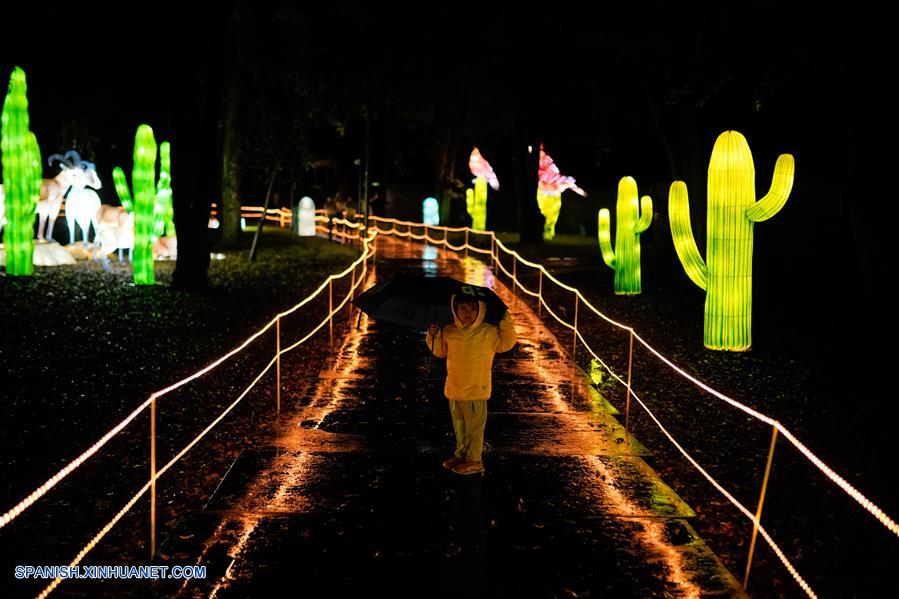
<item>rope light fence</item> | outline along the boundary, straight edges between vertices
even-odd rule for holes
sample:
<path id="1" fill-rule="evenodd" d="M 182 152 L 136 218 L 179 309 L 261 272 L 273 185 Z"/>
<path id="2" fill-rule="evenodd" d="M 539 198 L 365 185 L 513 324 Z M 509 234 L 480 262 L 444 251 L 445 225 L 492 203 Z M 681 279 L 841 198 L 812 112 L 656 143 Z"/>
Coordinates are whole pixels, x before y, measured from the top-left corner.
<path id="1" fill-rule="evenodd" d="M 125 418 L 92 445 L 14 506 L 0 516 L 0 529 L 8 525 L 47 494 L 53 488 L 97 453 L 149 407 L 150 415 L 150 476 L 146 483 L 134 494 L 106 525 L 101 528 L 75 556 L 69 565 L 76 568 L 82 560 L 131 509 L 149 490 L 150 496 L 150 539 L 151 559 L 156 553 L 156 481 L 223 420 L 247 395 L 274 366 L 276 370 L 276 414 L 280 414 L 281 385 L 280 366 L 282 356 L 300 346 L 327 325 L 329 326 L 329 348 L 334 351 L 334 319 L 352 298 L 367 279 L 369 259 L 374 259 L 376 231 L 364 236 L 361 224 L 335 218 L 336 228 L 330 232 L 348 241 L 361 242 L 362 255 L 340 273 L 330 275 L 317 289 L 291 308 L 277 314 L 265 325 L 232 350 L 197 372 L 163 389 L 154 392 Z M 273 357 L 234 401 L 161 468 L 156 469 L 156 402 L 166 395 L 211 372 L 228 360 L 242 353 L 249 345 L 274 327 L 276 335 L 276 343 Z M 282 347 L 281 320 L 298 311 L 324 293 L 326 288 L 329 296 L 328 314 L 307 334 L 287 347 Z M 334 283 L 348 277 L 352 280 L 348 290 L 339 303 L 335 303 Z M 64 579 L 56 578 L 37 596 L 43 598 L 50 594 Z M 328 217 L 317 215 L 316 219 L 319 223 L 328 221 Z M 318 224 L 318 232 L 328 233 L 328 228 Z"/>
<path id="2" fill-rule="evenodd" d="M 385 234 L 422 241 L 464 253 L 467 258 L 469 251 L 489 255 L 491 265 L 511 279 L 514 290 L 538 299 L 538 315 L 545 309 L 561 326 L 572 331 L 572 361 L 576 355 L 578 340 L 594 359 L 626 390 L 625 428 L 629 435 L 631 397 L 635 400 L 672 444 L 694 468 L 751 522 L 753 527 L 742 587 L 747 588 L 757 536 L 761 535 L 798 585 L 810 597 L 817 596 L 761 523 L 761 516 L 778 436 L 783 436 L 809 461 L 833 483 L 879 521 L 889 531 L 899 538 L 899 525 L 878 506 L 850 484 L 810 450 L 782 423 L 714 389 L 686 372 L 645 341 L 634 329 L 607 316 L 590 303 L 577 288 L 565 284 L 550 273 L 543 265 L 526 260 L 516 252 L 506 247 L 493 231 L 481 231 L 466 227 L 452 228 L 374 216 L 369 216 L 378 234 Z M 720 400 L 771 427 L 771 439 L 758 503 L 755 512 L 747 508 L 719 483 L 675 439 L 633 389 L 631 384 L 634 343 L 636 341 L 680 377 Z M 607 323 L 627 333 L 629 339 L 627 376 L 622 379 L 593 349 L 577 328 L 578 311 L 583 306 Z M 559 288 L 574 294 L 574 318 L 571 324 L 557 314 L 544 300 L 543 279 L 547 278 Z M 517 273 L 519 263 L 538 272 L 538 288 L 536 292 L 525 287 Z M 451 244 L 448 239 L 449 232 L 464 232 L 465 242 L 459 246 Z M 489 240 L 490 250 L 470 244 L 471 234 Z M 500 259 L 500 251 L 512 259 L 512 270 L 507 269 Z M 443 231 L 442 238 L 432 237 L 430 233 Z M 413 229 L 422 230 L 420 234 L 413 233 Z"/>
<path id="3" fill-rule="evenodd" d="M 151 499 L 150 521 L 151 557 L 156 553 L 156 481 L 228 415 L 274 366 L 276 371 L 276 413 L 280 414 L 280 364 L 282 355 L 299 347 L 328 324 L 331 352 L 334 345 L 334 318 L 354 296 L 367 277 L 369 259 L 376 263 L 376 236 L 382 234 L 423 241 L 459 252 L 489 255 L 491 266 L 511 279 L 514 290 L 538 299 L 538 315 L 544 310 L 563 327 L 572 331 L 572 360 L 576 354 L 579 339 L 585 349 L 626 391 L 625 427 L 628 432 L 631 397 L 639 404 L 664 435 L 694 468 L 754 525 L 743 584 L 747 586 L 757 535 L 760 534 L 799 586 L 809 597 L 817 597 L 815 593 L 761 524 L 761 516 L 777 438 L 780 434 L 832 482 L 871 514 L 894 535 L 899 536 L 899 524 L 814 454 L 780 422 L 729 397 L 690 375 L 651 346 L 631 328 L 608 317 L 589 302 L 579 290 L 560 281 L 541 265 L 527 260 L 505 246 L 492 231 L 480 231 L 465 227 L 445 227 L 369 215 L 370 231 L 364 231 L 361 223 L 338 218 L 330 218 L 321 210 L 316 210 L 316 230 L 347 242 L 359 241 L 363 254 L 341 273 L 331 275 L 312 293 L 293 307 L 276 315 L 264 326 L 231 351 L 201 370 L 163 389 L 154 392 L 130 414 L 86 450 L 10 509 L 0 516 L 0 529 L 12 522 L 100 450 L 149 407 L 151 425 L 150 478 L 115 515 L 78 553 L 69 566 L 75 567 L 149 490 Z M 676 440 L 631 387 L 633 352 L 635 340 L 675 373 L 706 392 L 771 427 L 772 434 L 759 501 L 755 513 L 745 506 L 707 472 Z M 156 470 L 156 400 L 209 373 L 231 358 L 243 352 L 252 342 L 275 327 L 276 345 L 273 357 L 238 397 L 201 432 L 160 469 Z M 578 329 L 578 311 L 582 306 L 609 324 L 627 333 L 629 338 L 628 373 L 623 379 L 594 351 Z M 329 296 L 329 314 L 308 334 L 287 347 L 282 347 L 281 320 L 299 310 L 323 293 L 327 287 Z M 572 324 L 559 316 L 544 300 L 543 278 L 574 295 L 574 318 Z M 538 287 L 536 292 L 526 287 L 518 276 L 518 263 L 537 271 Z M 352 278 L 349 289 L 336 308 L 333 285 L 348 275 Z M 38 595 L 45 598 L 64 580 L 57 577 Z M 450 233 L 464 233 L 464 245 L 453 245 L 448 241 Z M 277 209 L 270 209 L 266 219 L 290 218 Z M 472 244 L 471 235 L 489 242 L 489 250 Z M 500 258 L 500 252 L 512 259 L 512 270 L 507 269 Z M 441 231 L 442 239 L 431 236 Z"/>

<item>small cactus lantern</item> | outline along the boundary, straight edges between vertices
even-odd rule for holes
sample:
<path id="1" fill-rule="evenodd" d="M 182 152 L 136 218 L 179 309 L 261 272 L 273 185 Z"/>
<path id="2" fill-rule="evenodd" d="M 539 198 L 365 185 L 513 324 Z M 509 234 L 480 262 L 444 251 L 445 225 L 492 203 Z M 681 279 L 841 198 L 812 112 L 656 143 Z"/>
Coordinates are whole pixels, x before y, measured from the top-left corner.
<path id="1" fill-rule="evenodd" d="M 610 212 L 606 209 L 600 209 L 598 216 L 598 236 L 604 262 L 615 271 L 614 282 L 614 292 L 619 295 L 635 295 L 641 293 L 641 269 L 640 236 L 650 226 L 652 218 L 652 199 L 647 195 L 638 200 L 638 190 L 636 182 L 631 176 L 621 177 L 619 182 L 616 209 L 616 226 L 615 249 L 611 247 L 610 224 Z"/>
<path id="2" fill-rule="evenodd" d="M 719 136 L 714 145 L 708 171 L 707 203 L 707 258 L 705 263 L 700 255 L 691 228 L 687 187 L 683 181 L 675 181 L 669 189 L 669 218 L 675 248 L 689 278 L 706 292 L 704 331 L 704 343 L 707 348 L 718 350 L 745 351 L 751 347 L 751 324 L 753 224 L 772 218 L 785 204 L 793 186 L 795 165 L 793 155 L 783 154 L 777 159 L 769 192 L 760 200 L 756 202 L 754 165 L 748 143 L 743 135 L 735 131 L 726 131 Z"/>

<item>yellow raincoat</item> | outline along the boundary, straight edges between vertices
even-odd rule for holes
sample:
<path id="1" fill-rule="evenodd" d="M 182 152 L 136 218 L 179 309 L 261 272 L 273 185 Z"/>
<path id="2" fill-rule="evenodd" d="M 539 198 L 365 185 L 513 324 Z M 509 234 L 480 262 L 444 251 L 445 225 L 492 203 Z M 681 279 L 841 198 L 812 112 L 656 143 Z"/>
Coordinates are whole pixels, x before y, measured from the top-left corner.
<path id="1" fill-rule="evenodd" d="M 447 359 L 447 374 L 444 391 L 446 397 L 453 401 L 485 400 L 490 398 L 492 388 L 491 384 L 492 364 L 495 353 L 506 352 L 513 348 L 517 341 L 517 336 L 511 314 L 507 309 L 498 326 L 484 322 L 486 311 L 486 303 L 478 300 L 478 316 L 470 326 L 463 326 L 455 310 L 454 297 L 450 300 L 455 323 L 444 326 L 433 339 L 430 334 L 426 334 L 426 343 L 436 357 Z"/>

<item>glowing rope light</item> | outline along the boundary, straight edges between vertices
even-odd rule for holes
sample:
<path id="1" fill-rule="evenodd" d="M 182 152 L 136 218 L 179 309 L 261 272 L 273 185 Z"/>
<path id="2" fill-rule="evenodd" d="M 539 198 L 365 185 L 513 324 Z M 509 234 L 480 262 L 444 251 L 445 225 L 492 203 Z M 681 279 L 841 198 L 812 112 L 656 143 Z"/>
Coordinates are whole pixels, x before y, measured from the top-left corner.
<path id="1" fill-rule="evenodd" d="M 633 295 L 641 293 L 641 272 L 640 235 L 648 229 L 652 218 L 652 200 L 648 195 L 638 200 L 637 185 L 633 177 L 625 176 L 619 182 L 616 209 L 616 236 L 615 249 L 611 248 L 610 229 L 610 212 L 606 209 L 600 209 L 598 216 L 598 236 L 604 262 L 615 271 L 614 284 L 614 292 L 619 295 Z"/>
<path id="2" fill-rule="evenodd" d="M 109 431 L 87 450 L 59 471 L 25 498 L 0 517 L 0 528 L 6 526 L 84 462 L 96 453 L 113 437 L 123 429 L 156 399 L 206 374 L 231 357 L 243 351 L 249 344 L 267 331 L 281 317 L 289 315 L 314 299 L 327 287 L 330 280 L 342 278 L 374 254 L 369 246 L 374 237 L 374 233 L 363 239 L 366 252 L 340 274 L 330 276 L 310 295 L 290 309 L 275 316 L 262 328 L 245 340 L 242 344 L 201 370 L 151 395 L 127 417 Z"/>
<path id="3" fill-rule="evenodd" d="M 707 392 L 759 420 L 776 428 L 808 459 L 833 482 L 893 533 L 899 536 L 899 525 L 874 503 L 847 482 L 806 447 L 787 429 L 779 422 L 723 394 L 688 374 L 657 351 L 638 335 L 633 329 L 610 318 L 593 306 L 578 289 L 565 284 L 548 272 L 543 265 L 531 262 L 521 257 L 518 253 L 507 248 L 491 231 L 497 247 L 508 254 L 514 256 L 522 263 L 542 271 L 544 275 L 560 287 L 576 293 L 581 301 L 598 316 L 607 322 L 621 329 L 632 333 L 639 342 L 658 358 L 680 375 Z M 579 331 L 575 331 L 577 336 L 588 350 L 621 385 L 627 386 L 626 382 L 609 367 L 590 347 Z M 558 322 L 569 329 L 575 329 L 556 315 L 541 296 L 541 303 Z M 761 526 L 760 531 L 778 555 L 782 562 L 786 559 Z M 496 263 L 505 274 L 512 279 L 512 275 L 498 259 Z M 786 189 L 787 179 L 780 179 L 776 183 L 780 189 Z M 457 251 L 464 250 L 465 246 L 456 246 L 446 243 L 445 245 Z M 774 214 L 769 205 L 765 213 L 770 215 Z M 438 228 L 445 230 L 461 230 L 444 227 Z M 401 223 L 395 219 L 382 219 Z M 789 571 L 793 567 L 785 562 Z M 749 514 L 753 521 L 756 516 Z M 524 286 L 519 284 L 522 289 L 527 291 Z M 631 394 L 636 397 L 632 388 Z"/>
<path id="4" fill-rule="evenodd" d="M 757 525 L 760 532 L 794 579 L 805 592 L 811 597 L 817 596 L 766 531 L 754 514 L 747 509 L 708 473 L 673 437 L 637 395 L 632 389 L 631 394 L 669 440 L 694 467 L 698 471 L 747 518 L 752 522 Z"/>
<path id="5" fill-rule="evenodd" d="M 6 232 L 4 239 L 6 267 L 6 274 L 17 276 L 29 276 L 33 274 L 34 235 L 33 230 L 37 203 L 39 199 L 42 176 L 40 153 L 36 139 L 29 129 L 29 120 L 26 76 L 21 68 L 15 67 L 11 75 L 8 90 L 2 109 L 2 138 L 0 145 L 5 196 Z"/>
<path id="6" fill-rule="evenodd" d="M 540 156 L 538 172 L 538 183 L 537 200 L 538 206 L 545 219 L 543 234 L 544 240 L 553 240 L 555 233 L 555 228 L 561 208 L 561 194 L 565 189 L 570 189 L 582 196 L 587 196 L 586 192 L 577 186 L 574 177 L 560 175 L 560 170 L 551 157 L 545 152 L 541 142 L 540 149 Z"/>
<path id="7" fill-rule="evenodd" d="M 770 190 L 758 203 L 755 196 L 755 174 L 752 156 L 746 138 L 737 131 L 726 131 L 718 137 L 713 149 L 708 171 L 707 263 L 703 262 L 693 237 L 689 219 L 689 205 L 686 184 L 676 180 L 669 190 L 669 212 L 672 234 L 678 255 L 690 279 L 706 292 L 704 331 L 704 343 L 707 348 L 719 350 L 744 351 L 751 347 L 753 224 L 773 217 L 786 203 L 793 185 L 795 166 L 794 158 L 788 154 L 780 155 L 777 160 Z"/>

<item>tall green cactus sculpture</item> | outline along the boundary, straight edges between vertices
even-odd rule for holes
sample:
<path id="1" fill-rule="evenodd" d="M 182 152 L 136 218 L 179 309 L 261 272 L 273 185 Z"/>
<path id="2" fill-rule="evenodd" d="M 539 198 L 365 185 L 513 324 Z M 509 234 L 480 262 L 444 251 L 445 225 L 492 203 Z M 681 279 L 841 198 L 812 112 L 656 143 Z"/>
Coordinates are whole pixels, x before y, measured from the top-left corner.
<path id="1" fill-rule="evenodd" d="M 617 295 L 635 295 L 641 293 L 641 270 L 640 235 L 649 228 L 652 218 L 652 199 L 647 195 L 638 200 L 637 182 L 629 175 L 619 180 L 616 210 L 616 231 L 615 250 L 611 247 L 610 224 L 610 212 L 606 209 L 600 209 L 598 216 L 598 236 L 604 262 L 615 271 L 614 290 Z"/>
<path id="2" fill-rule="evenodd" d="M 155 221 L 156 190 L 155 171 L 157 152 L 157 146 L 152 129 L 147 124 L 142 124 L 137 129 L 134 148 L 132 177 L 133 195 L 134 223 L 133 276 L 136 285 L 151 285 L 155 283 L 152 247 Z M 115 187 L 123 206 L 127 209 L 132 202 L 132 194 L 129 189 L 123 170 L 116 166 L 113 172 Z"/>
<path id="3" fill-rule="evenodd" d="M 486 226 L 487 185 L 486 177 L 481 176 L 477 176 L 474 182 L 474 189 L 466 189 L 466 205 L 467 211 L 472 219 L 472 229 L 479 230 L 485 230 Z"/>
<path id="4" fill-rule="evenodd" d="M 42 175 L 40 151 L 35 136 L 29 129 L 29 121 L 26 78 L 23 69 L 14 67 L 2 111 L 2 140 L 0 144 L 7 224 L 4 240 L 7 275 L 28 276 L 33 273 L 34 231 L 34 216 L 40 193 Z"/>
<path id="5" fill-rule="evenodd" d="M 672 235 L 677 253 L 690 279 L 706 292 L 704 332 L 705 347 L 718 350 L 745 351 L 751 347 L 751 321 L 753 224 L 773 217 L 785 204 L 791 191 L 794 179 L 795 163 L 792 155 L 782 154 L 777 159 L 769 192 L 758 202 L 755 196 L 755 172 L 751 153 L 745 137 L 736 131 L 726 131 L 718 137 L 713 149 L 708 171 L 707 262 L 700 255 L 691 229 L 687 188 L 683 181 L 674 181 L 669 190 L 669 213 Z"/>
<path id="6" fill-rule="evenodd" d="M 161 143 L 159 147 L 160 155 L 160 171 L 156 189 L 156 212 L 154 230 L 154 234 L 157 238 L 164 236 L 175 237 L 175 229 L 173 219 L 173 213 L 171 177 L 170 143 L 166 141 Z"/>

